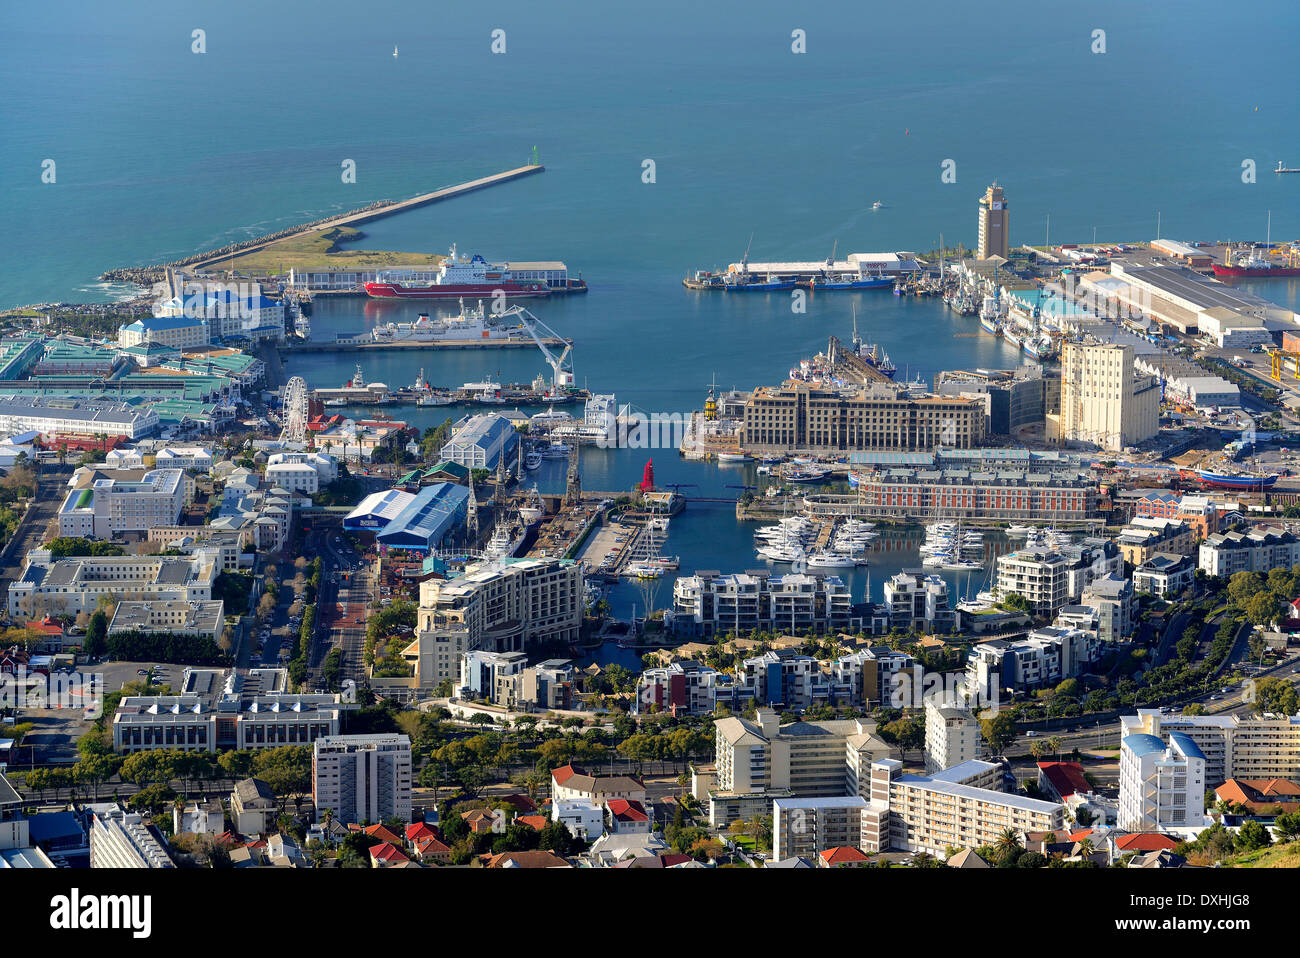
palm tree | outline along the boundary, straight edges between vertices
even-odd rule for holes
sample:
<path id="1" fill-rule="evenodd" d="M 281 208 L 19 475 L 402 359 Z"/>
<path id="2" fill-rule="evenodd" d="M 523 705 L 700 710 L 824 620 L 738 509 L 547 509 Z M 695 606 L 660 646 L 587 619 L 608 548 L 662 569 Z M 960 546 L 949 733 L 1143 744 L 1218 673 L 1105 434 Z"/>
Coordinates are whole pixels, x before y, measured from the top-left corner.
<path id="1" fill-rule="evenodd" d="M 1046 744 L 1041 740 L 1036 740 L 1030 743 L 1029 750 L 1035 762 L 1039 761 L 1046 750 Z"/>
<path id="2" fill-rule="evenodd" d="M 1002 831 L 995 845 L 995 849 L 999 858 L 1006 858 L 1022 849 L 1019 839 L 1016 833 L 1013 829 L 1007 828 Z"/>
<path id="3" fill-rule="evenodd" d="M 1047 739 L 1047 750 L 1055 754 L 1058 761 L 1060 760 L 1060 752 L 1062 744 L 1062 739 L 1058 736 L 1052 736 Z"/>

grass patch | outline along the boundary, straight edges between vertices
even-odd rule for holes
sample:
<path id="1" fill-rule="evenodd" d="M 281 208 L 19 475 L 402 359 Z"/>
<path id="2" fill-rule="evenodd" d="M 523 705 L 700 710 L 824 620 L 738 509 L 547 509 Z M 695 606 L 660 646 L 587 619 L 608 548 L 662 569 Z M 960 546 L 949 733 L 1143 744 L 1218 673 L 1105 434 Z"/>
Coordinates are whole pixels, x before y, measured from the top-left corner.
<path id="1" fill-rule="evenodd" d="M 387 251 L 341 249 L 342 244 L 359 241 L 365 235 L 357 228 L 344 226 L 315 231 L 279 240 L 266 247 L 243 254 L 217 264 L 221 270 L 237 270 L 251 272 L 286 272 L 290 269 L 305 270 L 331 268 L 358 268 L 408 266 L 433 266 L 441 262 L 442 257 L 436 254 Z"/>
<path id="2" fill-rule="evenodd" d="M 1258 850 L 1238 856 L 1224 862 L 1225 866 L 1247 868 L 1300 868 L 1300 843 L 1291 842 L 1286 844 Z"/>

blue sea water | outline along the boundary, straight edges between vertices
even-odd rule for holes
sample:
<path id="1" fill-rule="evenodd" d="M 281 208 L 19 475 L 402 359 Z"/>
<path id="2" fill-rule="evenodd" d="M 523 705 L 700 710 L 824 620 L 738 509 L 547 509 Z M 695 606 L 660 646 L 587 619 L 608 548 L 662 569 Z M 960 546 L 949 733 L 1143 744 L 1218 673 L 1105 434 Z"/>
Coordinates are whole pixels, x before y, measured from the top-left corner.
<path id="1" fill-rule="evenodd" d="M 876 292 L 824 294 L 793 314 L 788 295 L 727 296 L 685 292 L 679 281 L 689 270 L 737 261 L 751 240 L 751 259 L 820 258 L 837 251 L 928 250 L 943 240 L 975 245 L 975 200 L 995 177 L 1008 190 L 1012 242 L 1054 241 L 1152 239 L 1159 210 L 1162 236 L 1196 240 L 1260 237 L 1270 209 L 1274 239 L 1300 234 L 1300 177 L 1269 173 L 1278 161 L 1300 166 L 1300 104 L 1284 81 L 1300 26 L 1300 6 L 1271 5 L 1267 17 L 1226 16 L 1219 0 L 1147 5 L 1114 0 L 1047 9 L 1040 3 L 895 5 L 687 2 L 439 5 L 403 0 L 201 4 L 155 0 L 95 5 L 53 0 L 0 9 L 0 215 L 0 305 L 109 299 L 122 293 L 95 280 L 105 268 L 168 260 L 385 198 L 400 198 L 523 164 L 537 146 L 545 174 L 366 225 L 368 247 L 441 252 L 453 242 L 492 258 L 564 260 L 591 283 L 590 295 L 535 306 L 547 323 L 574 340 L 577 381 L 649 412 L 697 408 L 710 382 L 743 388 L 779 379 L 794 361 L 849 333 L 852 304 L 864 339 L 880 343 L 904 374 L 931 377 L 942 368 L 1014 365 L 1018 354 L 935 304 Z M 527 381 L 546 367 L 532 350 L 483 353 L 366 355 L 366 379 L 409 384 L 422 366 L 431 382 L 454 385 L 498 371 L 507 380 Z M 676 522 L 668 548 L 725 570 L 753 564 L 747 534 L 722 507 L 700 508 L 698 524 Z M 381 319 L 413 318 L 418 306 L 347 300 L 317 304 L 315 336 L 359 331 Z M 589 488 L 626 489 L 639 479 L 645 453 L 592 452 L 583 463 Z M 655 454 L 660 481 L 694 483 L 702 495 L 735 493 L 731 470 Z M 291 362 L 313 385 L 337 385 L 351 375 L 354 357 L 310 355 Z M 1251 288 L 1294 308 L 1297 284 L 1272 281 Z M 442 419 L 445 410 L 409 410 L 411 421 Z M 1242 183 L 1242 160 L 1256 161 L 1257 183 Z M 806 54 L 791 53 L 793 30 L 806 31 Z M 491 53 L 492 30 L 505 30 L 506 53 Z M 206 53 L 191 53 L 193 30 L 205 30 Z M 356 183 L 341 182 L 341 163 L 356 161 Z M 41 182 L 43 160 L 55 161 L 56 182 Z M 941 182 L 943 161 L 955 162 L 956 183 Z M 1106 53 L 1092 53 L 1095 29 L 1105 30 Z M 644 161 L 654 160 L 655 182 L 643 182 Z M 875 592 L 887 569 L 872 567 Z"/>

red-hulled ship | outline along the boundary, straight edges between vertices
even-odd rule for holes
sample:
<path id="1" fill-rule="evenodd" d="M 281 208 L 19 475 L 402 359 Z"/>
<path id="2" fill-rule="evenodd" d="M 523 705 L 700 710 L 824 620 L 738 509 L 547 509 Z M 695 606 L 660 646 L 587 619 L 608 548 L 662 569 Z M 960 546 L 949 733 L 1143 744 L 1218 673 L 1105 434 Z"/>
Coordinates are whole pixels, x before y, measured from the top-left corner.
<path id="1" fill-rule="evenodd" d="M 510 299 L 544 297 L 552 292 L 545 282 L 515 280 L 506 264 L 490 264 L 481 256 L 464 257 L 459 255 L 454 244 L 436 272 L 412 269 L 385 270 L 378 273 L 376 281 L 363 284 L 367 294 L 376 298 L 398 298 L 431 299 L 481 296 L 490 298 L 499 293 Z"/>
<path id="2" fill-rule="evenodd" d="M 1286 265 L 1277 263 L 1265 256 L 1258 256 L 1253 253 L 1243 260 L 1237 262 L 1231 249 L 1225 255 L 1225 264 L 1211 264 L 1215 276 L 1240 277 L 1277 277 L 1300 276 L 1300 265 L 1296 265 L 1295 255 L 1289 255 Z M 1271 234 L 1271 214 L 1270 212 L 1269 229 Z"/>

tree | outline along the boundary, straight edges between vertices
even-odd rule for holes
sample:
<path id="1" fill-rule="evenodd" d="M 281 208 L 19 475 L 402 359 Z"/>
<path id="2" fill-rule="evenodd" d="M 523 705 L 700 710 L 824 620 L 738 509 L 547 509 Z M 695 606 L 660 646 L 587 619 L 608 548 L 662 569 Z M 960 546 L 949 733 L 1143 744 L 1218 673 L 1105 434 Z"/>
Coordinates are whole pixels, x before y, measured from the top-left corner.
<path id="1" fill-rule="evenodd" d="M 106 649 L 107 632 L 109 622 L 107 614 L 102 608 L 98 608 L 91 614 L 87 627 L 87 632 L 83 649 L 88 656 L 102 656 Z"/>
<path id="2" fill-rule="evenodd" d="M 1258 821 L 1250 820 L 1242 825 L 1236 834 L 1236 844 L 1238 849 L 1248 852 L 1273 845 L 1272 837 L 1268 829 Z"/>
<path id="3" fill-rule="evenodd" d="M 1288 842 L 1296 840 L 1300 835 L 1300 812 L 1291 812 L 1278 815 L 1273 823 L 1283 840 Z"/>
<path id="4" fill-rule="evenodd" d="M 1002 709 L 989 716 L 981 717 L 980 722 L 982 735 L 994 753 L 1001 753 L 1014 742 L 1016 734 L 1016 723 L 1011 711 Z"/>

